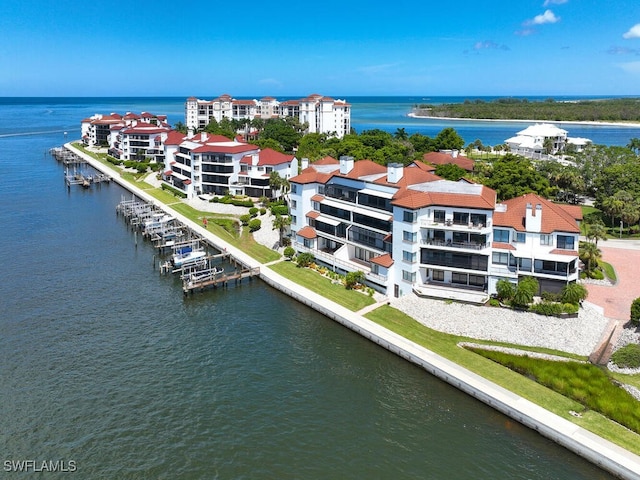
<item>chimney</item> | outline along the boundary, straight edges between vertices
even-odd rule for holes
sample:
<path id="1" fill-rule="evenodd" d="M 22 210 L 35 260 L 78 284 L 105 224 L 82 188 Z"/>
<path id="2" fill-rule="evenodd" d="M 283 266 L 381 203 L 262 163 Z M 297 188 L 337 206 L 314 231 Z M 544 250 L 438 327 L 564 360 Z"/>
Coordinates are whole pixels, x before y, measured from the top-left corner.
<path id="1" fill-rule="evenodd" d="M 187 139 L 192 139 L 194 135 L 194 132 L 192 128 L 189 128 L 188 131 L 187 135 Z"/>
<path id="2" fill-rule="evenodd" d="M 525 220 L 525 227 L 526 231 L 531 232 L 541 232 L 542 226 L 542 204 L 537 204 L 535 210 L 531 203 L 527 203 L 526 207 Z"/>
<path id="3" fill-rule="evenodd" d="M 403 176 L 403 164 L 399 163 L 389 163 L 387 166 L 387 181 L 390 183 L 397 183 Z"/>
<path id="4" fill-rule="evenodd" d="M 454 149 L 451 154 L 452 158 L 457 158 L 459 153 L 460 152 L 456 149 Z"/>
<path id="5" fill-rule="evenodd" d="M 306 158 L 302 158 L 301 163 L 301 170 L 308 168 L 309 164 L 309 159 L 305 157 Z"/>
<path id="6" fill-rule="evenodd" d="M 259 162 L 259 154 L 257 153 L 255 153 L 251 155 L 251 165 L 253 166 L 257 166 Z"/>
<path id="7" fill-rule="evenodd" d="M 354 158 L 349 156 L 341 156 L 339 162 L 340 160 L 340 174 L 345 175 L 347 174 L 353 169 L 354 165 Z"/>

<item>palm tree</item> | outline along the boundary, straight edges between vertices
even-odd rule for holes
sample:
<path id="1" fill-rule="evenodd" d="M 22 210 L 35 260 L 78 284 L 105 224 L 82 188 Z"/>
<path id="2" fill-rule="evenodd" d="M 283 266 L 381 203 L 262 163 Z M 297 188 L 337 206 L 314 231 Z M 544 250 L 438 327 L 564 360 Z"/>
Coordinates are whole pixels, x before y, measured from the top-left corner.
<path id="1" fill-rule="evenodd" d="M 403 140 L 403 141 L 408 139 L 408 135 L 405 129 L 406 128 L 398 128 L 395 133 L 394 136 L 395 138 L 399 140 Z"/>
<path id="2" fill-rule="evenodd" d="M 282 190 L 283 184 L 283 179 L 279 174 L 277 171 L 273 171 L 270 173 L 269 180 L 269 185 L 273 193 L 272 192 L 272 197 L 275 197 L 274 193 L 277 192 L 279 196 L 280 192 L 281 188 Z"/>
<path id="3" fill-rule="evenodd" d="M 288 216 L 276 215 L 275 219 L 273 220 L 272 227 L 274 230 L 277 229 L 279 230 L 279 244 L 282 245 L 283 243 L 283 238 L 285 229 L 291 224 L 291 218 Z"/>
<path id="4" fill-rule="evenodd" d="M 585 264 L 587 268 L 587 272 L 592 272 L 592 262 L 595 261 L 595 266 L 602 255 L 601 251 L 595 243 L 589 242 L 580 242 L 579 249 L 579 257 L 581 261 Z"/>
<path id="5" fill-rule="evenodd" d="M 630 139 L 630 143 L 625 146 L 638 154 L 640 153 L 640 138 L 635 137 Z"/>
<path id="6" fill-rule="evenodd" d="M 586 236 L 590 241 L 594 241 L 597 246 L 599 240 L 607 240 L 607 230 L 603 223 L 599 222 L 595 223 L 586 225 Z"/>

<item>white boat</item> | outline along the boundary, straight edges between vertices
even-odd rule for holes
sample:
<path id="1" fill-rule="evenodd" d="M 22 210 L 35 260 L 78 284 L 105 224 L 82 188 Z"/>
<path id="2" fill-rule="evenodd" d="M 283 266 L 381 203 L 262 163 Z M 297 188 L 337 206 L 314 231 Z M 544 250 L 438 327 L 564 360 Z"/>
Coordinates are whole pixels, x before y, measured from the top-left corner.
<path id="1" fill-rule="evenodd" d="M 180 268 L 198 261 L 206 256 L 206 252 L 203 250 L 195 250 L 191 247 L 183 247 L 179 249 L 172 255 L 171 262 L 174 267 Z"/>

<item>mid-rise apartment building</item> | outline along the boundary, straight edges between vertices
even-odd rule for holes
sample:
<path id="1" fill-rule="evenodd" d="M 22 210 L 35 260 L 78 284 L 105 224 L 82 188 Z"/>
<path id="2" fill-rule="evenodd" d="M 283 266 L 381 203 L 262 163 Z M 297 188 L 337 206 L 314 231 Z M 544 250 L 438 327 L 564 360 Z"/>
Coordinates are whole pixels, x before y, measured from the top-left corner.
<path id="1" fill-rule="evenodd" d="M 301 123 L 308 123 L 308 133 L 324 133 L 340 138 L 349 133 L 351 129 L 351 106 L 345 101 L 315 94 L 302 99 L 294 100 L 279 101 L 272 97 L 250 100 L 238 100 L 226 94 L 212 100 L 205 100 L 189 97 L 185 103 L 185 123 L 187 127 L 195 130 L 202 129 L 212 120 L 219 122 L 224 118 L 239 120 L 252 120 L 258 118 L 264 119 L 294 117 Z"/>
<path id="2" fill-rule="evenodd" d="M 442 179 L 433 174 L 430 167 L 418 161 L 406 167 L 395 163 L 385 167 L 366 160 L 355 162 L 352 158 L 343 157 L 338 161 L 328 158 L 310 165 L 304 160 L 301 173 L 291 179 L 291 229 L 294 235 L 293 245 L 299 252 L 311 252 L 317 260 L 340 272 L 363 271 L 369 285 L 390 296 L 403 296 L 413 291 L 426 293 L 432 288 L 479 292 L 485 296 L 494 293 L 497 281 L 502 278 L 515 282 L 523 275 L 536 276 L 544 290 L 557 291 L 566 283 L 577 279 L 578 255 L 579 213 L 537 197 L 522 197 L 497 204 L 495 190 L 464 180 L 455 182 Z"/>

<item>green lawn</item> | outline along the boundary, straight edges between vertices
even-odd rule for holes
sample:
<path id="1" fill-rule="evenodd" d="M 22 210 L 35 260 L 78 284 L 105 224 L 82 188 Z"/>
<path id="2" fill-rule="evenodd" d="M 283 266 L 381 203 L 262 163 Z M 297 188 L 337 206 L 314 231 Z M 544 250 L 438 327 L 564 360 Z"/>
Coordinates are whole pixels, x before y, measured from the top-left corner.
<path id="1" fill-rule="evenodd" d="M 283 261 L 270 266 L 274 271 L 287 278 L 324 297 L 353 311 L 357 311 L 369 305 L 375 303 L 374 299 L 367 295 L 355 290 L 347 290 L 342 284 L 333 284 L 330 279 L 322 276 L 316 271 L 306 268 L 300 268 L 293 262 L 287 261 Z"/>
<path id="2" fill-rule="evenodd" d="M 381 306 L 365 316 L 371 320 L 487 379 L 580 426 L 585 428 L 640 456 L 640 436 L 597 413 L 586 409 L 579 403 L 563 396 L 505 367 L 458 346 L 461 341 L 490 344 L 492 343 L 441 333 L 428 328 L 401 312 L 389 306 Z M 581 412 L 583 417 L 575 418 L 568 412 L 572 410 Z"/>

